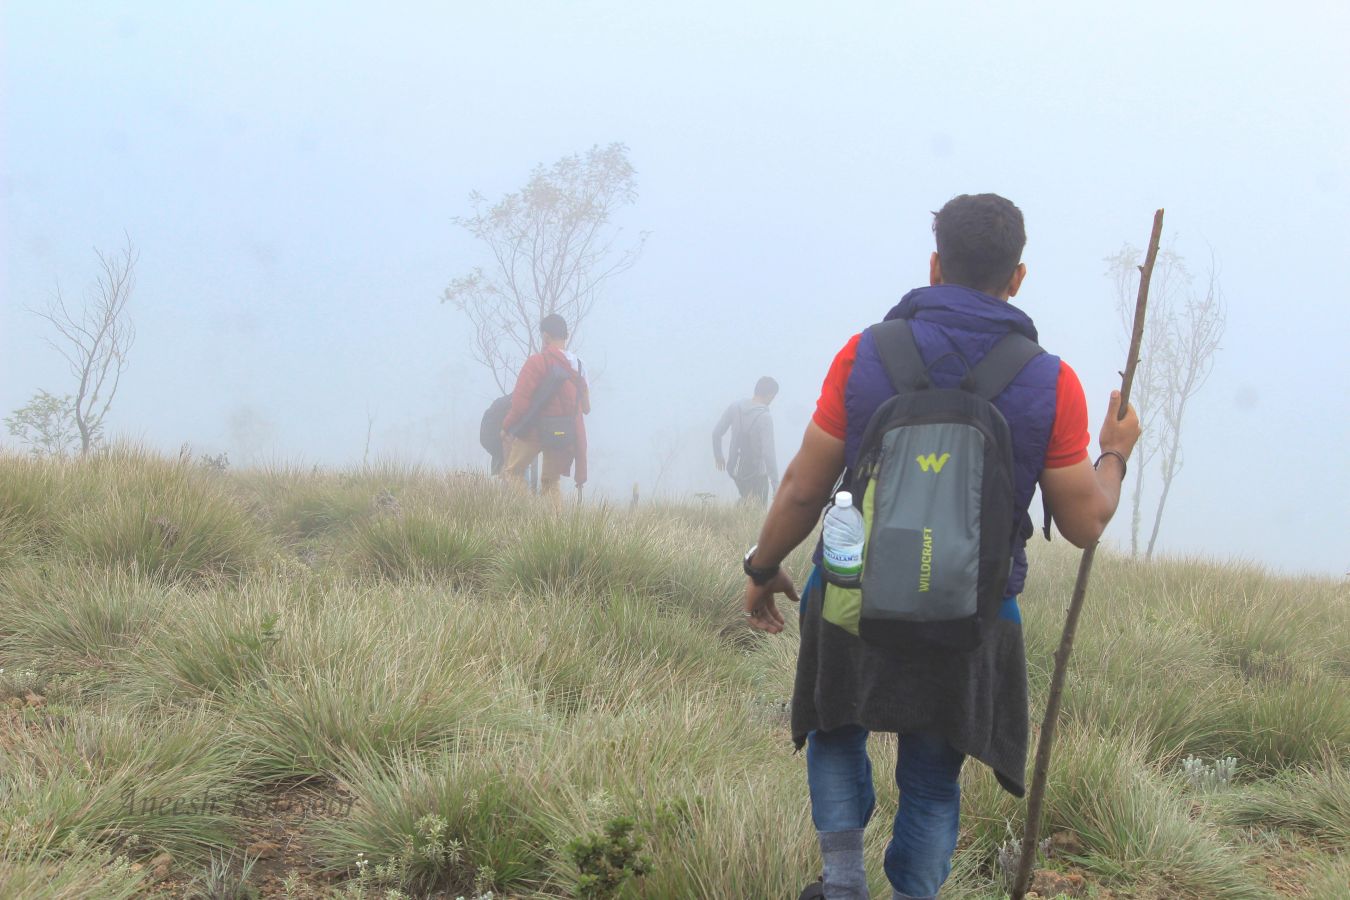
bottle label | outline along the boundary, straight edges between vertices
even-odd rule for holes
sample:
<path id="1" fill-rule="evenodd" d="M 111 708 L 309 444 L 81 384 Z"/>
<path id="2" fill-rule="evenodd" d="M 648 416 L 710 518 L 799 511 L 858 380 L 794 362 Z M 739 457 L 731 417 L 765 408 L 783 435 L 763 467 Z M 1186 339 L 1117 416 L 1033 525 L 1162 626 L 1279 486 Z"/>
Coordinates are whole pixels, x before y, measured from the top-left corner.
<path id="1" fill-rule="evenodd" d="M 834 549 L 827 546 L 823 548 L 824 564 L 833 572 L 844 575 L 856 575 L 861 573 L 863 565 L 862 546 Z"/>

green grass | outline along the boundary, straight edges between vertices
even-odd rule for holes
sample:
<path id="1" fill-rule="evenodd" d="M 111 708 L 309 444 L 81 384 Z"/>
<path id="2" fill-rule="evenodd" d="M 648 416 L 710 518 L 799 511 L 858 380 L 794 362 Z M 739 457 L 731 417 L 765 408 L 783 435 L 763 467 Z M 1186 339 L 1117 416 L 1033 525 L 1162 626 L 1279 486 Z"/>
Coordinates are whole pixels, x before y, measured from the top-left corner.
<path id="1" fill-rule="evenodd" d="M 0 571 L 0 645 L 16 664 L 26 664 L 65 674 L 103 670 L 116 665 L 155 625 L 166 607 L 179 600 L 181 591 L 123 570 L 80 564 L 66 565 L 45 561 L 31 562 Z"/>
<path id="2" fill-rule="evenodd" d="M 1350 883 L 1350 852 L 1343 849 L 1340 855 L 1321 860 L 1315 866 L 1307 885 L 1309 900 L 1343 900 L 1346 893 L 1346 885 Z"/>
<path id="3" fill-rule="evenodd" d="M 191 860 L 230 839 L 233 828 L 228 799 L 243 786 L 236 776 L 238 757 L 234 739 L 221 729 L 225 723 L 201 709 L 161 715 L 123 706 L 92 706 L 36 729 L 17 729 L 0 747 L 0 771 L 5 772 L 0 793 L 0 839 L 9 861 L 50 859 L 57 849 L 92 844 L 123 851 L 136 847 L 161 849 Z M 211 810 L 211 797 L 219 798 L 222 809 Z"/>
<path id="4" fill-rule="evenodd" d="M 1329 756 L 1319 765 L 1287 771 L 1248 790 L 1218 796 L 1211 802 L 1214 819 L 1228 824 L 1290 829 L 1343 848 L 1350 848 L 1350 768 Z"/>
<path id="5" fill-rule="evenodd" d="M 475 585 L 485 581 L 490 564 L 489 540 L 486 535 L 428 510 L 385 515 L 362 520 L 351 528 L 351 558 L 354 570 L 393 579 L 416 575 L 443 580 L 456 587 Z"/>
<path id="6" fill-rule="evenodd" d="M 31 533 L 37 555 L 126 569 L 167 580 L 236 576 L 258 565 L 263 539 L 244 507 L 227 492 L 220 479 L 187 462 L 161 460 L 136 449 L 118 449 L 71 464 L 6 457 L 0 469 L 0 517 L 19 519 Z"/>
<path id="7" fill-rule="evenodd" d="M 125 900 L 142 895 L 148 884 L 143 872 L 133 871 L 126 858 L 112 857 L 105 851 L 86 849 L 63 853 L 58 861 L 13 856 L 0 844 L 0 882 L 7 900 Z"/>
<path id="8" fill-rule="evenodd" d="M 123 897 L 147 892 L 146 860 L 167 849 L 187 881 L 247 843 L 238 815 L 126 801 L 276 791 L 298 782 L 355 798 L 349 814 L 312 822 L 299 837 L 311 862 L 371 897 L 392 889 L 522 897 L 569 897 L 579 875 L 565 848 L 625 815 L 635 820 L 653 869 L 628 897 L 793 897 L 819 870 L 801 756 L 793 753 L 783 712 L 795 670 L 796 629 L 774 639 L 746 631 L 739 615 L 739 555 L 755 537 L 757 513 L 703 503 L 551 510 L 485 479 L 384 466 L 344 473 L 279 470 L 220 473 L 130 450 L 66 464 L 0 456 L 0 869 L 6 897 Z M 1076 646 L 1045 814 L 1046 830 L 1073 834 L 1082 852 L 1049 863 L 1083 872 L 1095 887 L 1129 897 L 1250 898 L 1277 895 L 1259 860 L 1272 835 L 1296 842 L 1308 897 L 1341 896 L 1350 834 L 1350 614 L 1344 580 L 1278 577 L 1251 566 L 1193 559 L 1144 564 L 1101 552 Z M 996 850 L 1024 813 L 979 764 L 966 767 L 962 840 L 944 898 L 999 897 Z M 1023 599 L 1034 722 L 1038 717 L 1078 555 L 1061 543 L 1033 546 L 1033 576 Z M 895 801 L 893 741 L 873 741 L 879 809 L 865 836 L 875 892 L 886 889 L 879 866 Z M 1198 794 L 1178 772 L 1186 756 L 1238 758 L 1236 781 L 1214 794 Z M 804 576 L 806 547 L 789 565 Z"/>

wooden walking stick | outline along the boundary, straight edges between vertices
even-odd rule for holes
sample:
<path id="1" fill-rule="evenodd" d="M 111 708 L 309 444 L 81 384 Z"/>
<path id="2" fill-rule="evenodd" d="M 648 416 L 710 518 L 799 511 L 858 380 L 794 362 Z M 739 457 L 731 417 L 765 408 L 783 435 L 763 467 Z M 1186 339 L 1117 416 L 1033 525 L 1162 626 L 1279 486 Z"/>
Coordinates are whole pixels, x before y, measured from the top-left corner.
<path id="1" fill-rule="evenodd" d="M 1014 900 L 1023 900 L 1028 888 L 1036 857 L 1038 833 L 1051 754 L 1067 668 L 1096 550 L 1096 543 L 1083 551 L 1060 643 L 1054 657 L 1055 664 L 1036 753 L 1032 784 L 1028 797 L 1027 816 L 1017 872 L 1011 895 Z M 1140 268 L 1140 280 L 1128 358 L 1122 378 L 1119 418 L 1124 419 L 1141 346 L 1150 280 L 1159 247 L 1164 210 L 1158 209 L 1155 213 L 1151 236 L 1144 264 Z"/>

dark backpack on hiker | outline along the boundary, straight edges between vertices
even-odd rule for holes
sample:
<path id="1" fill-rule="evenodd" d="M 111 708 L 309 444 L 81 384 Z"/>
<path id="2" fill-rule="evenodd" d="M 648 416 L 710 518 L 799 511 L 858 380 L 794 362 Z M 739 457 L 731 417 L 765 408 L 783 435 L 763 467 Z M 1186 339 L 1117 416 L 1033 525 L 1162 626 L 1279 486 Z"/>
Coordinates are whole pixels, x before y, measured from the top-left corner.
<path id="1" fill-rule="evenodd" d="M 848 629 L 869 643 L 892 649 L 936 647 L 967 651 L 978 647 L 1001 606 L 1011 564 L 1013 543 L 1025 520 L 1015 505 L 1012 437 L 1007 421 L 991 401 L 1011 383 L 1030 360 L 1045 351 L 1020 333 L 1007 334 L 952 388 L 934 387 L 907 320 L 892 320 L 869 329 L 896 395 L 880 405 L 867 425 L 855 464 L 845 478 L 866 523 L 862 575 L 845 580 L 826 571 L 825 618 Z"/>
<path id="2" fill-rule="evenodd" d="M 493 402 L 484 413 L 480 423 L 480 446 L 495 458 L 501 456 L 503 452 L 502 439 L 503 424 L 511 406 L 511 395 L 504 395 Z"/>
<path id="3" fill-rule="evenodd" d="M 733 478 L 745 477 L 743 465 L 750 462 L 758 463 L 762 461 L 763 449 L 761 432 L 759 426 L 760 421 L 769 411 L 764 407 L 757 407 L 749 411 L 741 410 L 738 416 L 736 436 L 736 454 L 726 467 Z"/>

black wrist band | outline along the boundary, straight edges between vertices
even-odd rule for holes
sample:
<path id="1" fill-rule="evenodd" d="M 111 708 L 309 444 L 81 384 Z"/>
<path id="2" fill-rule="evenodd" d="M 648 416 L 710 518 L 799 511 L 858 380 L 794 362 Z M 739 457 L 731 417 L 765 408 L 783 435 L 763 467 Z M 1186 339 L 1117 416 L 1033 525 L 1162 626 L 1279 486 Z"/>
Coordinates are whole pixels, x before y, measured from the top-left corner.
<path id="1" fill-rule="evenodd" d="M 755 567 L 751 565 L 751 560 L 757 549 L 757 545 L 749 550 L 743 560 L 743 569 L 746 575 L 758 586 L 762 587 L 774 578 L 780 570 L 780 566 L 776 565 L 768 567 Z"/>
<path id="2" fill-rule="evenodd" d="M 1127 464 L 1126 457 L 1118 451 L 1112 450 L 1103 450 L 1093 465 L 1094 470 L 1098 468 L 1102 459 L 1108 456 L 1113 456 L 1119 460 L 1122 468 L 1122 481 L 1124 480 L 1127 470 Z"/>

